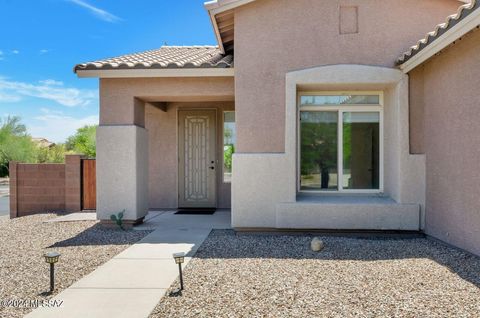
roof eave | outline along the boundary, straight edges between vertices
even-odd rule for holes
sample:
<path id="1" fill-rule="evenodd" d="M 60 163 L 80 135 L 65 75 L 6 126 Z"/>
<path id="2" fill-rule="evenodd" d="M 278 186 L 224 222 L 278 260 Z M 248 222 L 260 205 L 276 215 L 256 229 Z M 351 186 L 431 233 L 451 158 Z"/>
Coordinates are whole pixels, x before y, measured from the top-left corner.
<path id="1" fill-rule="evenodd" d="M 219 31 L 218 24 L 216 20 L 215 15 L 209 10 L 208 12 L 214 31 L 218 46 L 222 54 L 225 54 L 225 50 L 221 36 Z"/>
<path id="2" fill-rule="evenodd" d="M 399 64 L 399 68 L 405 73 L 408 73 L 425 62 L 438 53 L 480 25 L 480 8 L 472 12 L 447 31 L 424 48 L 410 57 L 403 63 Z"/>
<path id="3" fill-rule="evenodd" d="M 218 0 L 213 0 L 215 1 L 209 1 L 204 3 L 204 7 L 210 12 L 211 12 L 215 15 L 238 7 L 249 3 L 257 0 L 224 0 L 219 3 Z"/>
<path id="4" fill-rule="evenodd" d="M 138 78 L 173 77 L 234 77 L 234 68 L 179 68 L 177 69 L 120 69 L 76 70 L 76 73 L 79 78 Z"/>
<path id="5" fill-rule="evenodd" d="M 204 6 L 209 14 L 210 18 L 220 50 L 221 50 L 222 54 L 225 54 L 225 50 L 221 36 L 219 31 L 218 24 L 215 17 L 218 14 L 229 10 L 234 9 L 240 6 L 256 1 L 257 0 L 225 0 L 220 3 L 216 0 L 212 1 L 204 2 Z"/>

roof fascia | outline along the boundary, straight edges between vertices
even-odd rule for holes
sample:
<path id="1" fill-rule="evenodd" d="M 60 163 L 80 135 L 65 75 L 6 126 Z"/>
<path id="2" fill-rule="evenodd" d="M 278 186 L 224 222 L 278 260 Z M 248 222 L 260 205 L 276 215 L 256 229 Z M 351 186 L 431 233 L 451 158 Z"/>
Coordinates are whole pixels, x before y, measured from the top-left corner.
<path id="1" fill-rule="evenodd" d="M 80 78 L 134 78 L 175 77 L 234 77 L 234 68 L 190 68 L 188 69 L 120 69 L 98 70 L 77 70 L 76 74 Z"/>
<path id="2" fill-rule="evenodd" d="M 407 73 L 425 62 L 445 48 L 472 30 L 480 25 L 480 9 L 477 9 L 446 32 L 428 45 L 422 50 L 415 54 L 415 55 L 399 66 L 404 73 Z"/>

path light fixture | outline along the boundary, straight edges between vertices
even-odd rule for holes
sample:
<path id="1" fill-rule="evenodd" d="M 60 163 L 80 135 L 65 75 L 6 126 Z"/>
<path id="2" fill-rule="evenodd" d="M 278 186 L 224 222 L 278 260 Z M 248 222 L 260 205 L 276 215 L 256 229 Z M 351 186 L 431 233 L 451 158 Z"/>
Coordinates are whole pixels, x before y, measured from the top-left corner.
<path id="1" fill-rule="evenodd" d="M 178 264 L 179 268 L 179 274 L 180 284 L 180 288 L 172 292 L 171 295 L 175 296 L 176 295 L 181 295 L 181 293 L 184 288 L 183 283 L 182 264 L 183 262 L 184 264 L 185 254 L 185 253 L 181 252 L 183 253 L 177 253 L 173 254 L 173 258 L 174 258 L 176 264 Z"/>
<path id="2" fill-rule="evenodd" d="M 49 264 L 50 264 L 50 292 L 53 292 L 54 290 L 54 264 L 58 262 L 60 255 L 58 252 L 49 252 L 44 254 L 45 261 Z"/>

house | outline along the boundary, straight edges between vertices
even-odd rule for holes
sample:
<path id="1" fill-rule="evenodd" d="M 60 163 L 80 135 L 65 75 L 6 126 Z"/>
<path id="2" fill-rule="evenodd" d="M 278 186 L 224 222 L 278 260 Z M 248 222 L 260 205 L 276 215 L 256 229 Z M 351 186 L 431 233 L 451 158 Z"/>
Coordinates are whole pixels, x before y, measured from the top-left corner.
<path id="1" fill-rule="evenodd" d="M 476 193 L 479 183 L 478 111 L 479 51 L 479 1 L 437 0 L 330 0 L 218 0 L 205 3 L 219 46 L 163 47 L 159 49 L 76 65 L 74 70 L 79 77 L 96 77 L 100 79 L 100 126 L 97 133 L 97 216 L 107 223 L 111 215 L 125 209 L 125 217 L 130 223 L 140 222 L 150 208 L 231 208 L 233 227 L 239 229 L 324 229 L 421 231 L 480 254 L 480 199 Z M 448 20 L 419 42 L 423 35 L 448 16 Z"/>
<path id="2" fill-rule="evenodd" d="M 35 137 L 31 139 L 35 144 L 41 148 L 50 148 L 55 146 L 55 143 L 52 142 L 45 138 L 41 137 Z"/>

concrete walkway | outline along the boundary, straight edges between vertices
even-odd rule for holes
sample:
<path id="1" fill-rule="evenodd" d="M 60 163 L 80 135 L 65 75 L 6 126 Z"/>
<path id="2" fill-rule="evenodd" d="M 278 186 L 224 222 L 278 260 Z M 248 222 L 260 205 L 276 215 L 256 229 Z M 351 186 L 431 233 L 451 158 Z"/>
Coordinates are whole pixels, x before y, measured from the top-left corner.
<path id="1" fill-rule="evenodd" d="M 184 251 L 187 255 L 184 265 L 187 265 L 199 247 L 207 237 L 212 229 L 230 229 L 230 211 L 218 211 L 213 215 L 175 215 L 173 211 L 149 213 L 146 223 L 136 229 L 155 229 L 153 232 L 115 257 L 56 296 L 55 299 L 63 301 L 63 305 L 58 308 L 38 308 L 25 317 L 87 317 L 91 318 L 100 317 L 116 317 L 143 318 L 148 316 L 154 308 L 178 275 L 178 266 L 174 262 L 171 254 Z"/>
<path id="2" fill-rule="evenodd" d="M 9 197 L 9 185 L 6 179 L 2 178 L 0 178 L 0 216 L 6 216 L 10 214 Z"/>

